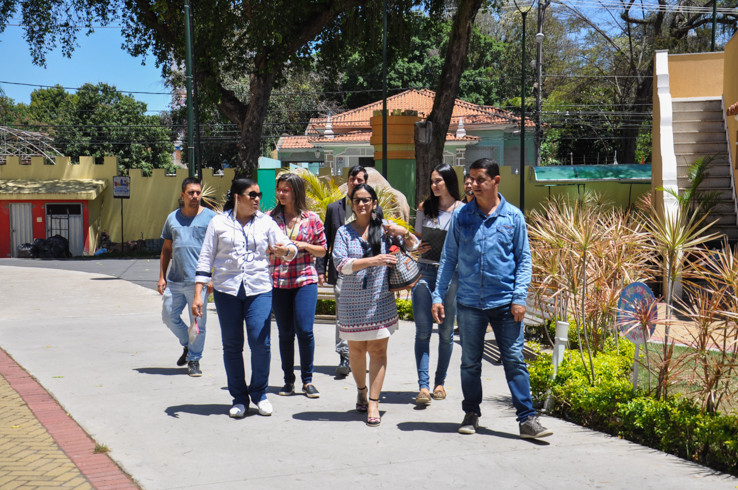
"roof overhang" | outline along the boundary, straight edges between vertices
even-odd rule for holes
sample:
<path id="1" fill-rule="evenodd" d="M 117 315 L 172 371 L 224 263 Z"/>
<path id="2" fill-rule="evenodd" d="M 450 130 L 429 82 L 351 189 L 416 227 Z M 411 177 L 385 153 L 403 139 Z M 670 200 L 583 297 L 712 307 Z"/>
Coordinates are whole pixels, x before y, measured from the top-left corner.
<path id="1" fill-rule="evenodd" d="M 36 199 L 41 200 L 45 199 L 52 200 L 95 200 L 105 189 L 108 183 L 104 180 L 83 179 L 75 180 L 42 180 L 12 179 L 0 180 L 0 200 L 21 200 Z"/>
<path id="2" fill-rule="evenodd" d="M 651 165 L 643 164 L 621 164 L 611 165 L 575 165 L 534 167 L 534 182 L 538 185 L 555 185 L 578 184 L 597 182 L 612 182 L 629 184 L 642 183 L 647 184 L 651 182 Z"/>

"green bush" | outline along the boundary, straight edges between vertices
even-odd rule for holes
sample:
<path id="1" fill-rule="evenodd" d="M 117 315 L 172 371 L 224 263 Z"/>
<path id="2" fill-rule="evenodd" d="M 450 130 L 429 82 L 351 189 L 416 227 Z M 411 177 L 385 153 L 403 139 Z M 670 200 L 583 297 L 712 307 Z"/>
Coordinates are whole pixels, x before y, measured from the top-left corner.
<path id="1" fill-rule="evenodd" d="M 316 315 L 336 315 L 336 304 L 335 300 L 318 299 L 316 307 Z"/>
<path id="2" fill-rule="evenodd" d="M 411 300 L 403 299 L 396 299 L 398 313 L 400 320 L 412 321 L 414 320 L 413 309 Z"/>
<path id="3" fill-rule="evenodd" d="M 738 416 L 702 414 L 698 405 L 686 398 L 674 397 L 666 401 L 657 400 L 642 392 L 633 392 L 631 382 L 634 349 L 630 342 L 621 339 L 617 347 L 610 340 L 606 345 L 605 350 L 594 357 L 595 383 L 590 383 L 578 351 L 568 351 L 555 379 L 551 379 L 553 374 L 550 354 L 542 354 L 529 365 L 532 393 L 536 402 L 542 402 L 549 390 L 555 401 L 552 414 L 582 425 L 697 462 L 715 469 L 738 475 Z"/>

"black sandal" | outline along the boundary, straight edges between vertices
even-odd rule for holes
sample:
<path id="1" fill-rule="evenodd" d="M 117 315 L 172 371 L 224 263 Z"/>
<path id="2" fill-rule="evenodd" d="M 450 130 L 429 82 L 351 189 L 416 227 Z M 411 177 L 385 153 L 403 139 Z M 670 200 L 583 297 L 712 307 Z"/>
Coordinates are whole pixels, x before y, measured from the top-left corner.
<path id="1" fill-rule="evenodd" d="M 370 427 L 377 427 L 380 425 L 381 421 L 381 416 L 379 417 L 370 417 L 368 416 L 366 421 L 366 425 Z M 369 399 L 370 401 L 379 402 L 379 399 L 372 399 L 370 396 Z M 368 411 L 368 406 L 367 409 Z"/>
<path id="2" fill-rule="evenodd" d="M 366 413 L 368 410 L 368 402 L 365 397 L 360 393 L 367 389 L 366 385 L 361 388 L 357 388 L 358 394 L 357 393 L 356 411 L 360 413 Z"/>

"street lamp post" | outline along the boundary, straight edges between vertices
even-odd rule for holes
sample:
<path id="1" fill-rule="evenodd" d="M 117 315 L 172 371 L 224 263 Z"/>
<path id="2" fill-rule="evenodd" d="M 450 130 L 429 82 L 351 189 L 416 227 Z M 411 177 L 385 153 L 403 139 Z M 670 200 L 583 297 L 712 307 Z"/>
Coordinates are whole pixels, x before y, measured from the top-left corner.
<path id="1" fill-rule="evenodd" d="M 522 36 L 521 49 L 522 53 L 521 60 L 521 110 L 520 133 L 520 164 L 519 168 L 520 188 L 520 197 L 519 208 L 524 214 L 525 170 L 525 91 L 526 53 L 525 49 L 526 35 L 526 20 L 528 12 L 531 10 L 536 0 L 532 0 L 529 5 L 519 5 L 517 0 L 514 0 L 515 7 L 521 13 L 522 19 Z"/>

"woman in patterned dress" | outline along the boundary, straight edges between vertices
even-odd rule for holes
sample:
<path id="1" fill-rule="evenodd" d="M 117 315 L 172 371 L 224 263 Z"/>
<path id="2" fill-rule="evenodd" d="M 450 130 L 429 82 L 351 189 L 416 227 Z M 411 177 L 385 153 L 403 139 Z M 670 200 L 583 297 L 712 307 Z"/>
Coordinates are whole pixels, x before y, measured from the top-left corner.
<path id="1" fill-rule="evenodd" d="M 373 188 L 365 184 L 357 185 L 350 196 L 355 220 L 339 229 L 334 244 L 332 257 L 339 273 L 343 275 L 341 295 L 337 310 L 337 321 L 341 338 L 348 340 L 350 365 L 358 390 L 356 408 L 357 412 L 367 412 L 367 426 L 377 427 L 381 421 L 378 404 L 386 370 L 388 338 L 397 329 L 398 317 L 394 295 L 389 289 L 388 267 L 396 263 L 396 256 L 388 253 L 391 237 L 405 237 L 411 247 L 416 243 L 415 238 L 399 225 L 383 222 L 376 212 L 378 200 Z M 366 357 L 369 353 L 369 388 L 367 393 L 366 374 Z"/>

